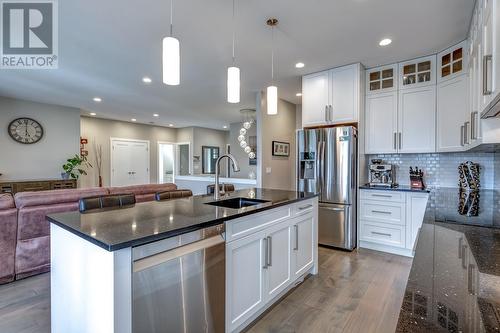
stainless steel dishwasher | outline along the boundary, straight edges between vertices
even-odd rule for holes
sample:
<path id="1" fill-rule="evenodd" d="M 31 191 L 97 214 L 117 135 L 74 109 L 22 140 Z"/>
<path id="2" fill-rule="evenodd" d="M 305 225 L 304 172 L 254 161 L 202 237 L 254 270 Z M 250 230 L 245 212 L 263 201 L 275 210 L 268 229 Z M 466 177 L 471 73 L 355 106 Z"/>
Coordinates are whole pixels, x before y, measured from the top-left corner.
<path id="1" fill-rule="evenodd" d="M 133 319 L 132 324 L 134 333 L 158 333 L 162 332 L 185 333 L 212 332 L 217 333 L 225 331 L 225 252 L 224 225 L 219 225 L 133 248 Z"/>

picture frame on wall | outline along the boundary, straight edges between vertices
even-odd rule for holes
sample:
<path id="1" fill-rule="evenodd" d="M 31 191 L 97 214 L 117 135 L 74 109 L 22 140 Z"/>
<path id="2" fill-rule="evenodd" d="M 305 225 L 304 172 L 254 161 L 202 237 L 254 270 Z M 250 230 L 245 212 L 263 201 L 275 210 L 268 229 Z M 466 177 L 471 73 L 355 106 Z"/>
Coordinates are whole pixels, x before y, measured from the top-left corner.
<path id="1" fill-rule="evenodd" d="M 274 156 L 285 157 L 289 157 L 290 153 L 290 143 L 277 141 L 272 141 L 272 155 Z"/>

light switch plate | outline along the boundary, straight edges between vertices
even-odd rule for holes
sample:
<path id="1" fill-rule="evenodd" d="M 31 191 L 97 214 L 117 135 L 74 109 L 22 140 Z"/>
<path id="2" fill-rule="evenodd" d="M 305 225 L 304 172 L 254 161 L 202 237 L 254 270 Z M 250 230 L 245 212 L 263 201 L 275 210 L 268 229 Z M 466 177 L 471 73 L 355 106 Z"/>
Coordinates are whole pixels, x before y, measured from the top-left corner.
<path id="1" fill-rule="evenodd" d="M 271 174 L 272 170 L 272 168 L 270 167 L 266 167 L 266 172 L 267 174 Z"/>

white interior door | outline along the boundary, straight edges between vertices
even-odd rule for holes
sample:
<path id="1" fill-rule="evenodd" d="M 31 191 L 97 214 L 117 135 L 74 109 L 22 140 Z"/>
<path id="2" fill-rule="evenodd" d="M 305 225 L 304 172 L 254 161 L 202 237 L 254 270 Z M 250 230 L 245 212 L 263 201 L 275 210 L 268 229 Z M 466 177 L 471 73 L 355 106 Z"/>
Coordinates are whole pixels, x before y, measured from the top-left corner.
<path id="1" fill-rule="evenodd" d="M 123 186 L 145 184 L 150 184 L 149 165 L 150 161 L 149 148 L 149 141 L 132 140 L 122 139 L 111 139 L 111 186 Z"/>
<path id="2" fill-rule="evenodd" d="M 158 183 L 162 184 L 175 182 L 175 174 L 177 173 L 176 166 L 177 168 L 176 157 L 176 153 L 177 145 L 173 143 L 159 142 L 158 145 Z"/>

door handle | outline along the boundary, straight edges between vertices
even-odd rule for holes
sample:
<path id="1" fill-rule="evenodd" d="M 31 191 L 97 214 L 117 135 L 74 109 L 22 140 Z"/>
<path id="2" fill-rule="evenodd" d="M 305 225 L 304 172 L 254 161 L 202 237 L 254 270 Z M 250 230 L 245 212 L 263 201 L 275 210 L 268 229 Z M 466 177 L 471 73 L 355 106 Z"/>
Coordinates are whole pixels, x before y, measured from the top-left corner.
<path id="1" fill-rule="evenodd" d="M 483 58 L 483 95 L 485 96 L 490 95 L 494 92 L 490 90 L 488 88 L 489 75 L 488 74 L 488 63 L 492 61 L 492 55 L 485 55 Z"/>
<path id="2" fill-rule="evenodd" d="M 299 232 L 298 225 L 294 225 L 295 235 L 295 248 L 294 246 L 293 250 L 298 251 L 299 247 L 299 240 L 298 242 Z"/>
<path id="3" fill-rule="evenodd" d="M 471 113 L 471 117 L 470 122 L 471 120 L 471 138 L 472 140 L 476 140 L 477 138 L 477 129 L 476 116 L 479 114 L 477 113 L 479 112 L 475 111 Z"/>
<path id="4" fill-rule="evenodd" d="M 462 236 L 459 240 L 458 254 L 458 258 L 461 259 L 462 259 L 462 249 L 463 243 L 463 239 Z"/>
<path id="5" fill-rule="evenodd" d="M 467 249 L 467 245 L 462 245 L 462 265 L 463 269 L 467 269 L 466 260 L 466 254 L 465 250 Z"/>
<path id="6" fill-rule="evenodd" d="M 338 208 L 330 207 L 320 206 L 321 210 L 322 209 L 333 211 L 342 211 L 342 212 L 346 210 L 343 208 Z"/>
<path id="7" fill-rule="evenodd" d="M 402 132 L 399 132 L 399 148 L 401 151 L 402 147 Z"/>
<path id="8" fill-rule="evenodd" d="M 469 144 L 470 143 L 469 140 L 469 134 L 468 136 L 470 122 L 466 121 L 468 122 L 465 122 L 464 127 L 464 140 L 465 144 Z"/>
<path id="9" fill-rule="evenodd" d="M 464 125 L 462 125 L 460 129 L 460 144 L 463 148 L 464 144 Z"/>
<path id="10" fill-rule="evenodd" d="M 325 121 L 328 122 L 328 105 L 325 105 Z"/>
<path id="11" fill-rule="evenodd" d="M 268 252 L 269 250 L 268 237 L 264 238 L 263 237 L 264 255 L 264 266 L 261 268 L 266 269 L 268 268 Z"/>
<path id="12" fill-rule="evenodd" d="M 267 237 L 268 241 L 268 258 L 267 265 L 268 267 L 272 267 L 272 237 L 270 236 Z"/>
<path id="13" fill-rule="evenodd" d="M 330 115 L 330 121 L 333 121 L 333 107 L 331 104 L 329 108 L 330 108 L 329 117 Z"/>
<path id="14" fill-rule="evenodd" d="M 398 133 L 394 132 L 393 145 L 394 143 L 394 150 L 397 150 L 397 134 Z"/>

